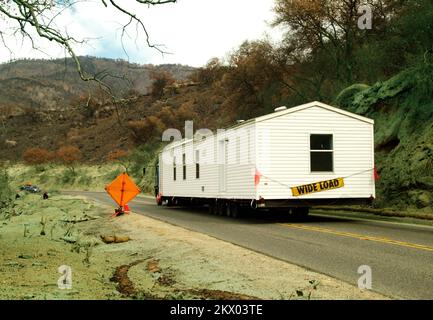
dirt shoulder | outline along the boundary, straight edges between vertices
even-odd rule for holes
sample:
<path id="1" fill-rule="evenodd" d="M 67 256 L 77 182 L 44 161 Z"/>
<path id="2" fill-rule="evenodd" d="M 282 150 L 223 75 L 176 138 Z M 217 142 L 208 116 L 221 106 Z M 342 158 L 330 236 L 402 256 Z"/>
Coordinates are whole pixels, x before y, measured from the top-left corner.
<path id="1" fill-rule="evenodd" d="M 118 218 L 111 218 L 112 209 L 92 202 L 83 198 L 59 195 L 43 202 L 38 196 L 28 195 L 19 201 L 15 209 L 15 216 L 0 221 L 0 299 L 227 299 L 347 299 L 382 299 L 387 298 L 373 292 L 363 291 L 347 283 L 274 259 L 208 236 L 135 214 L 126 215 Z M 57 283 L 61 275 L 57 269 L 63 265 L 70 266 L 72 271 L 72 290 L 60 290 Z M 106 244 L 101 240 L 101 235 L 112 241 L 127 242 Z"/>

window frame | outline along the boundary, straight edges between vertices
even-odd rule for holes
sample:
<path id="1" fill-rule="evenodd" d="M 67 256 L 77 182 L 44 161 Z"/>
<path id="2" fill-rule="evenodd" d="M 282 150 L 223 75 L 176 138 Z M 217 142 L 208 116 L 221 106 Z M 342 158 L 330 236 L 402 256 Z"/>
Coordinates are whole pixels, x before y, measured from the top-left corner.
<path id="1" fill-rule="evenodd" d="M 334 144 L 335 138 L 334 140 L 335 135 L 331 133 L 313 133 L 309 135 L 309 166 L 310 174 L 334 174 L 335 172 L 335 142 Z M 312 168 L 312 153 L 330 153 L 332 156 L 332 170 L 328 171 L 313 171 Z M 332 148 L 328 150 L 320 150 L 312 149 L 311 141 L 313 136 L 330 136 L 331 138 L 331 144 Z"/>

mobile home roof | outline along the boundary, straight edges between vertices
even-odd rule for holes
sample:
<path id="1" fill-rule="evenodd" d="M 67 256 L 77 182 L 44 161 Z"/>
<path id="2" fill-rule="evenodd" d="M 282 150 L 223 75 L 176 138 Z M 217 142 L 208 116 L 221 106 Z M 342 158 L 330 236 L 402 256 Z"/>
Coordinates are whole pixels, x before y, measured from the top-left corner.
<path id="1" fill-rule="evenodd" d="M 320 107 L 349 117 L 354 118 L 360 121 L 366 122 L 374 125 L 374 120 L 343 110 L 317 101 L 313 102 L 309 103 L 295 107 L 285 110 L 276 112 L 256 118 L 256 122 L 259 122 L 282 116 L 293 113 L 305 110 L 306 109 L 314 107 Z"/>
<path id="2" fill-rule="evenodd" d="M 227 130 L 231 129 L 238 128 L 249 125 L 254 122 L 260 122 L 275 118 L 301 111 L 314 107 L 318 107 L 350 117 L 373 125 L 374 124 L 374 120 L 335 107 L 316 101 L 309 103 L 295 107 L 265 115 L 242 122 L 230 127 L 226 128 Z M 165 150 L 173 148 L 182 145 L 186 144 L 192 141 L 192 139 L 184 139 L 181 141 L 174 142 L 166 146 Z"/>

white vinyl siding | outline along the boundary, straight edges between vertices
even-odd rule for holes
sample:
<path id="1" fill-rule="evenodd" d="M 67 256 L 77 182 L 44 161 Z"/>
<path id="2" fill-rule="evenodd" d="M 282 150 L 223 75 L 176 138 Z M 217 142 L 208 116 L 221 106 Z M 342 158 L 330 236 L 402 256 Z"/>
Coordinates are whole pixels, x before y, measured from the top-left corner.
<path id="1" fill-rule="evenodd" d="M 216 134 L 203 140 L 195 141 L 190 140 L 175 144 L 169 145 L 162 153 L 160 166 L 164 172 L 167 166 L 162 159 L 166 158 L 170 159 L 171 154 L 181 160 L 183 155 L 183 149 L 186 155 L 186 180 L 182 180 L 182 163 L 177 163 L 177 180 L 169 179 L 163 174 L 161 193 L 165 196 L 188 197 L 217 198 L 248 199 L 252 199 L 256 198 L 256 190 L 254 185 L 255 155 L 255 124 L 253 123 L 229 130 L 221 134 Z M 197 155 L 196 151 L 199 151 L 200 173 L 200 178 L 196 179 L 196 159 Z M 221 169 L 221 151 L 224 155 L 225 170 L 224 180 L 220 177 Z M 225 151 L 220 149 L 220 144 L 223 141 Z M 223 181 L 225 186 L 220 185 Z"/>
<path id="2" fill-rule="evenodd" d="M 258 169 L 263 175 L 258 190 L 258 194 L 266 199 L 293 199 L 290 187 L 313 183 L 341 177 L 345 178 L 345 188 L 332 190 L 300 197 L 300 199 L 335 198 L 368 198 L 375 195 L 373 174 L 374 162 L 374 145 L 372 133 L 372 124 L 319 107 L 312 107 L 298 112 L 260 122 L 257 125 L 258 145 L 266 147 L 266 152 L 258 152 Z M 310 153 L 310 140 L 311 134 L 328 134 L 333 136 L 333 172 L 311 172 Z M 258 150 L 264 150 L 260 146 Z"/>
<path id="3" fill-rule="evenodd" d="M 211 198 L 244 199 L 293 199 L 290 188 L 296 186 L 338 178 L 346 178 L 344 188 L 304 196 L 299 199 L 348 198 L 368 198 L 375 195 L 374 176 L 374 152 L 373 121 L 344 111 L 318 103 L 312 103 L 282 112 L 272 114 L 249 121 L 221 133 L 210 136 L 203 140 L 176 142 L 166 147 L 162 153 L 160 166 L 161 178 L 161 193 L 165 196 Z M 333 172 L 311 172 L 310 138 L 312 134 L 332 135 Z M 177 181 L 172 181 L 173 157 L 177 158 Z M 182 180 L 182 155 L 186 153 L 186 180 Z M 258 186 L 253 183 L 256 168 L 263 175 Z M 196 161 L 198 157 L 200 164 L 200 179 L 196 178 Z M 226 167 L 221 171 L 221 156 Z M 168 159 L 167 163 L 162 162 L 162 158 Z"/>

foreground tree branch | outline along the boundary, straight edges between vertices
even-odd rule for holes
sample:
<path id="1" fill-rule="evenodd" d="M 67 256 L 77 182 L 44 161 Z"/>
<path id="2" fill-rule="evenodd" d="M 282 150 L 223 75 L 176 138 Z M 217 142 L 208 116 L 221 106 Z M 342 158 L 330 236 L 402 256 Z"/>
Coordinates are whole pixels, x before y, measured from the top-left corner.
<path id="1" fill-rule="evenodd" d="M 75 65 L 80 78 L 84 81 L 97 83 L 102 90 L 110 97 L 115 108 L 118 124 L 123 126 L 120 116 L 120 108 L 125 105 L 125 100 L 120 97 L 117 97 L 110 85 L 105 81 L 108 77 L 125 79 L 125 77 L 113 75 L 105 71 L 92 74 L 83 69 L 81 62 L 74 49 L 75 45 L 83 44 L 86 41 L 76 39 L 73 35 L 69 35 L 67 31 L 60 28 L 56 22 L 61 19 L 62 13 L 69 9 L 73 9 L 79 4 L 95 2 L 91 0 L 0 0 L 0 21 L 5 21 L 10 28 L 11 32 L 10 36 L 16 37 L 19 33 L 22 37 L 23 41 L 26 39 L 30 41 L 34 49 L 41 51 L 38 45 L 38 40 L 45 39 L 56 43 L 65 49 L 65 51 L 72 59 Z M 128 27 L 134 22 L 144 35 L 145 42 L 147 46 L 156 50 L 162 54 L 166 53 L 159 46 L 152 43 L 148 32 L 144 23 L 139 16 L 127 9 L 126 4 L 137 3 L 141 5 L 154 6 L 172 3 L 176 3 L 177 0 L 132 0 L 128 1 L 122 0 L 120 5 L 118 0 L 100 0 L 100 5 L 106 8 L 111 7 L 123 15 L 129 18 L 127 23 L 122 26 L 122 34 L 121 39 L 123 51 L 127 54 L 123 44 L 123 38 Z M 6 33 L 2 30 L 0 33 L 0 43 L 11 52 L 6 41 Z"/>
<path id="2" fill-rule="evenodd" d="M 11 27 L 12 33 L 11 35 L 16 36 L 19 32 L 24 39 L 28 39 L 32 44 L 33 48 L 39 50 L 38 39 L 45 39 L 58 44 L 65 49 L 67 53 L 73 60 L 80 78 L 84 81 L 92 81 L 97 83 L 116 101 L 118 101 L 109 85 L 103 80 L 110 75 L 105 72 L 95 74 L 91 74 L 84 70 L 74 49 L 74 45 L 84 44 L 84 40 L 78 40 L 73 35 L 69 35 L 66 30 L 61 29 L 56 22 L 65 10 L 72 9 L 78 4 L 92 2 L 88 0 L 0 0 L 0 21 L 3 20 Z M 143 33 L 146 45 L 162 53 L 165 53 L 159 46 L 152 43 L 148 32 L 143 21 L 134 13 L 127 8 L 124 0 L 119 5 L 119 1 L 109 0 L 100 0 L 101 5 L 107 8 L 112 7 L 123 15 L 129 17 L 129 22 L 123 26 L 122 35 L 122 40 L 128 26 L 134 21 Z M 138 3 L 141 5 L 153 6 L 174 3 L 178 0 L 132 0 L 128 3 Z M 5 33 L 3 30 L 0 34 L 1 45 L 8 49 L 5 39 Z"/>

